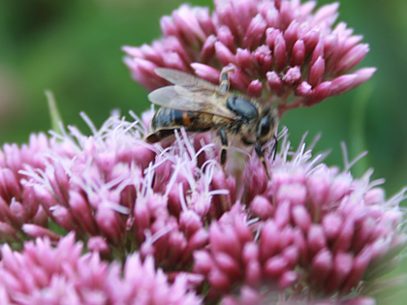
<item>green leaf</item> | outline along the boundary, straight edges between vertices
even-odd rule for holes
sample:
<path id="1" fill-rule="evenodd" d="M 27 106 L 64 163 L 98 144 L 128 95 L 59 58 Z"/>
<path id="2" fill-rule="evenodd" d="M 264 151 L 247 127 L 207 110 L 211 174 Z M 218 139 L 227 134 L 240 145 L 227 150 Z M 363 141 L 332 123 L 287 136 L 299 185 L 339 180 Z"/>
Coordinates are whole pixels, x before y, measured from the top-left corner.
<path id="1" fill-rule="evenodd" d="M 57 107 L 56 101 L 54 95 L 50 90 L 46 90 L 45 93 L 47 99 L 51 122 L 51 129 L 57 133 L 61 133 L 62 131 L 63 122 L 60 114 Z"/>

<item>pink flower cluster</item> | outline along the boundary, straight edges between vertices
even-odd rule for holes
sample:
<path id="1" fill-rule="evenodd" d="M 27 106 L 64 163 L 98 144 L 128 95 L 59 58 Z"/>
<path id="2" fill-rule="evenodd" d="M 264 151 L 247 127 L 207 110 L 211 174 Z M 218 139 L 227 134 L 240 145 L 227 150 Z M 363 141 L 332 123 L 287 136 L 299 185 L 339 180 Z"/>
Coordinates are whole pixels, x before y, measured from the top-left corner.
<path id="1" fill-rule="evenodd" d="M 261 181 L 258 174 L 259 162 L 255 159 L 249 160 L 244 175 L 244 185 L 249 189 L 244 200 L 245 208 L 234 206 L 233 210 L 224 214 L 218 222 L 212 224 L 209 231 L 209 247 L 195 253 L 195 272 L 204 275 L 210 284 L 210 291 L 216 295 L 223 295 L 239 286 L 251 289 L 268 285 L 277 291 L 291 288 L 298 292 L 304 289 L 309 293 L 324 293 L 328 295 L 332 293 L 347 294 L 354 290 L 363 279 L 369 267 L 379 263 L 386 255 L 389 250 L 403 247 L 406 240 L 404 234 L 394 235 L 403 219 L 403 214 L 395 203 L 404 197 L 403 192 L 386 202 L 384 198 L 383 190 L 377 187 L 376 181 L 369 182 L 370 171 L 359 180 L 353 179 L 349 173 L 321 164 L 316 166 L 309 153 L 298 150 L 290 160 L 283 158 L 289 154 L 283 151 L 271 168 L 272 177 L 270 181 Z"/>
<path id="2" fill-rule="evenodd" d="M 62 153 L 52 150 L 44 154 L 44 168 L 34 168 L 24 171 L 26 177 L 25 186 L 32 191 L 32 201 L 43 209 L 50 219 L 66 231 L 74 231 L 80 236 L 89 238 L 88 247 L 102 252 L 106 255 L 121 255 L 123 250 L 129 251 L 140 249 L 142 255 L 153 255 L 160 266 L 176 270 L 178 265 L 192 263 L 192 254 L 195 249 L 203 247 L 207 240 L 206 223 L 219 216 L 230 206 L 235 198 L 235 179 L 227 178 L 217 163 L 209 158 L 215 154 L 212 144 L 199 144 L 208 139 L 197 137 L 196 148 L 185 139 L 186 135 L 180 136 L 178 144 L 161 151 L 141 140 L 141 126 L 112 117 L 92 137 L 87 137 L 74 128 L 70 129 L 72 135 L 60 139 L 60 144 L 71 149 Z M 34 237 L 44 235 L 54 239 L 55 234 L 39 226 L 31 225 L 28 234 Z"/>
<path id="3" fill-rule="evenodd" d="M 218 83 L 220 71 L 226 66 L 235 67 L 230 76 L 233 88 L 251 96 L 259 98 L 266 103 L 272 103 L 279 108 L 281 113 L 289 109 L 301 106 L 311 106 L 331 96 L 345 92 L 368 80 L 376 72 L 374 68 L 353 69 L 365 57 L 369 50 L 368 44 L 362 43 L 362 36 L 353 34 L 352 30 L 343 22 L 336 22 L 338 15 L 338 3 L 324 5 L 316 9 L 316 1 L 282 0 L 237 0 L 215 0 L 215 11 L 211 14 L 207 8 L 183 5 L 169 16 L 161 18 L 161 29 L 163 37 L 149 45 L 145 44 L 139 47 L 123 47 L 126 54 L 125 61 L 135 80 L 149 89 L 154 89 L 165 85 L 165 81 L 154 73 L 156 67 L 166 67 L 188 72 L 214 83 Z"/>
<path id="4" fill-rule="evenodd" d="M 58 304 L 81 305 L 133 304 L 168 305 L 197 305 L 202 303 L 195 294 L 188 291 L 186 277 L 178 276 L 174 283 L 169 283 L 167 276 L 160 270 L 155 269 L 153 258 L 147 257 L 143 262 L 137 254 L 127 256 L 122 266 L 115 262 L 111 263 L 102 261 L 97 253 L 81 254 L 83 247 L 82 243 L 76 242 L 73 234 L 68 234 L 54 248 L 48 239 L 39 239 L 35 242 L 27 242 L 21 253 L 11 250 L 7 244 L 1 248 L 0 276 L 0 304 L 5 305 L 14 305 L 18 304 L 31 305 Z"/>
<path id="5" fill-rule="evenodd" d="M 176 134 L 176 141 L 167 147 L 149 145 L 142 140 L 145 126 L 113 116 L 98 130 L 94 129 L 90 137 L 73 128 L 67 133 L 46 140 L 43 136 L 33 138 L 29 146 L 10 150 L 6 145 L 2 152 L 3 160 L 9 160 L 8 167 L 16 169 L 13 177 L 18 188 L 8 197 L 2 192 L 0 197 L 11 202 L 27 190 L 31 193 L 23 203 L 41 211 L 42 221 L 36 222 L 33 216 L 22 219 L 16 229 L 20 232 L 12 242 L 18 242 L 22 231 L 29 237 L 44 237 L 47 241 L 25 244 L 23 253 L 13 252 L 5 245 L 0 263 L 0 295 L 11 304 L 36 304 L 48 299 L 69 298 L 82 304 L 132 304 L 132 298 L 156 297 L 137 293 L 146 289 L 155 290 L 164 285 L 168 295 L 184 296 L 169 304 L 202 304 L 194 294 L 201 296 L 205 304 L 242 304 L 253 305 L 276 299 L 287 305 L 306 299 L 311 304 L 330 298 L 332 304 L 369 304 L 370 299 L 363 296 L 363 289 L 369 285 L 366 276 L 390 261 L 389 255 L 405 245 L 405 235 L 401 228 L 403 214 L 399 205 L 406 195 L 402 192 L 387 201 L 377 181 L 370 182 L 370 171 L 360 179 L 353 178 L 348 171 L 322 164 L 323 155 L 313 156 L 303 143 L 294 152 L 286 136 L 282 136 L 281 150 L 274 161 L 268 159 L 271 179 L 267 177 L 256 156 L 242 155 L 247 160 L 240 174 L 226 172 L 217 161 L 218 150 L 211 134 L 199 134 L 190 138 L 182 131 Z M 64 238 L 49 227 L 50 223 L 75 234 L 76 239 L 86 243 L 86 249 L 72 237 Z M 27 147 L 36 152 L 36 157 L 19 158 L 11 165 L 12 156 L 24 155 Z M 14 227 L 13 218 L 2 217 L 3 226 Z M 152 276 L 144 284 L 130 277 L 145 277 L 145 271 Z M 124 264 L 124 277 L 119 276 L 120 262 Z M 10 189 L 10 182 L 2 182 L 2 189 Z M 162 270 L 155 275 L 153 265 Z M 151 304 L 165 304 L 159 299 Z M 49 239 L 57 245 L 51 248 Z M 79 255 L 84 248 L 88 254 Z M 124 291 L 120 297 L 116 291 Z M 228 162 L 238 162 L 232 158 Z"/>
<path id="6" fill-rule="evenodd" d="M 2 242 L 19 239 L 25 224 L 29 223 L 31 224 L 46 225 L 47 221 L 47 216 L 42 207 L 33 200 L 33 192 L 32 188 L 24 186 L 24 176 L 20 171 L 31 166 L 40 169 L 45 166 L 41 156 L 50 146 L 49 139 L 43 134 L 31 136 L 28 144 L 23 145 L 19 147 L 15 144 L 5 144 L 0 152 L 0 239 Z"/>

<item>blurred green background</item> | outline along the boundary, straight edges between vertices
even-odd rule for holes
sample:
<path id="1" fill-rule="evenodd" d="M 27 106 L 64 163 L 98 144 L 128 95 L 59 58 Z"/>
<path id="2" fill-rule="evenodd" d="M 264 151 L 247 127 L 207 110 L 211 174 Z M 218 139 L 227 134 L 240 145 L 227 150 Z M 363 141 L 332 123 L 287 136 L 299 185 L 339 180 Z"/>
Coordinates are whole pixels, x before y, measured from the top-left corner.
<path id="1" fill-rule="evenodd" d="M 183 1 L 177 0 L 122 0 L 62 1 L 48 0 L 14 1 L 0 0 L 0 143 L 26 140 L 30 132 L 48 130 L 50 126 L 44 90 L 49 89 L 55 93 L 65 123 L 84 126 L 78 112 L 84 111 L 99 125 L 114 107 L 125 113 L 132 109 L 139 113 L 148 107 L 145 90 L 132 80 L 122 60 L 121 46 L 148 43 L 160 36 L 159 17 L 168 14 Z M 348 23 L 370 43 L 371 51 L 363 63 L 364 66 L 378 66 L 378 71 L 371 81 L 347 94 L 331 99 L 312 108 L 295 110 L 286 115 L 282 123 L 289 126 L 294 144 L 307 129 L 312 136 L 322 131 L 322 137 L 317 148 L 321 150 L 333 149 L 327 161 L 331 164 L 342 164 L 342 156 L 339 143 L 344 140 L 348 145 L 351 157 L 366 149 L 370 154 L 358 165 L 357 172 L 367 166 L 375 167 L 375 177 L 386 177 L 385 187 L 390 195 L 407 183 L 407 104 L 405 100 L 407 77 L 407 0 L 341 1 L 340 19 Z M 189 0 L 194 5 L 213 5 L 211 0 Z M 322 4 L 330 1 L 318 1 Z"/>

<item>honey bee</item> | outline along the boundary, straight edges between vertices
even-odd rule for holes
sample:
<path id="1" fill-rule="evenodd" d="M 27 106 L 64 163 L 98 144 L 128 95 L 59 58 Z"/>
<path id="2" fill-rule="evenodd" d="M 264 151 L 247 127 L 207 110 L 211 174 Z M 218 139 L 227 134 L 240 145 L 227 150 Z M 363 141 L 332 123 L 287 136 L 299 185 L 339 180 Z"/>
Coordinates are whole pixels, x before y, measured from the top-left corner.
<path id="1" fill-rule="evenodd" d="M 267 174 L 268 173 L 264 157 L 264 144 L 274 138 L 273 150 L 275 155 L 277 148 L 277 141 L 276 132 L 278 121 L 277 112 L 268 107 L 262 108 L 256 100 L 230 90 L 229 75 L 230 69 L 223 69 L 220 76 L 220 85 L 216 86 L 206 81 L 177 70 L 162 68 L 156 68 L 155 73 L 174 85 L 159 88 L 149 94 L 148 98 L 154 104 L 161 106 L 155 113 L 152 122 L 153 132 L 146 137 L 146 142 L 155 143 L 173 134 L 175 130 L 184 127 L 187 132 L 200 132 L 215 130 L 220 138 L 222 146 L 220 156 L 221 165 L 224 165 L 227 159 L 228 135 L 236 135 L 245 146 L 253 145 L 256 153 L 263 163 Z"/>

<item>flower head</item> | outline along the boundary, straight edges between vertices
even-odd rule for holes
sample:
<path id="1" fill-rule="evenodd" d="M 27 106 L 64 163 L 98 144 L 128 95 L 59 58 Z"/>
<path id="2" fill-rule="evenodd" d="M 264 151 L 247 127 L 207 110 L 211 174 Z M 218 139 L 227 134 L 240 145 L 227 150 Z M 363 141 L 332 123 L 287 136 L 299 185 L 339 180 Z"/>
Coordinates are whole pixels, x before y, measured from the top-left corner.
<path id="1" fill-rule="evenodd" d="M 387 200 L 377 181 L 370 181 L 371 171 L 357 180 L 350 173 L 348 164 L 344 170 L 323 164 L 323 155 L 312 156 L 311 150 L 301 142 L 297 150 L 293 150 L 286 135 L 280 136 L 281 148 L 275 158 L 266 158 L 270 174 L 269 179 L 256 155 L 242 153 L 243 168 L 232 173 L 222 167 L 218 160 L 218 150 L 212 134 L 200 134 L 190 137 L 182 130 L 175 133 L 175 141 L 165 148 L 145 143 L 143 137 L 145 126 L 137 122 L 128 122 L 114 115 L 98 130 L 93 128 L 92 135 L 88 136 L 73 128 L 67 134 L 55 135 L 48 141 L 59 145 L 51 145 L 37 155 L 43 159 L 41 166 L 34 165 L 18 171 L 16 197 L 26 188 L 32 191 L 30 199 L 43 211 L 45 220 L 41 223 L 21 223 L 22 228 L 27 235 L 32 237 L 45 236 L 56 243 L 61 237 L 47 227 L 49 220 L 67 231 L 76 233 L 77 238 L 86 243 L 92 261 L 99 267 L 99 255 L 105 259 L 127 262 L 126 253 L 137 251 L 140 263 L 151 261 L 172 280 L 182 276 L 187 286 L 198 290 L 208 285 L 208 302 L 222 301 L 226 304 L 245 304 L 248 297 L 269 299 L 278 298 L 294 304 L 296 300 L 319 300 L 332 299 L 342 303 L 355 295 L 361 300 L 365 290 L 376 276 L 369 276 L 384 266 L 405 243 L 405 234 L 401 227 L 403 214 L 398 204 L 405 198 L 405 191 Z M 62 293 L 60 287 L 71 285 L 71 279 L 59 278 L 44 284 L 55 298 Z M 229 163 L 240 164 L 236 157 L 228 159 Z M 22 279 L 13 279 L 0 285 L 8 285 Z M 107 287 L 95 287 L 99 295 Z M 75 256 L 76 250 L 65 250 Z"/>
<path id="2" fill-rule="evenodd" d="M 24 186 L 32 190 L 32 201 L 43 210 L 52 221 L 67 231 L 74 231 L 88 241 L 88 248 L 109 255 L 121 253 L 118 249 L 140 249 L 142 256 L 153 255 L 161 267 L 177 270 L 184 264 L 191 263 L 193 251 L 204 246 L 208 240 L 205 225 L 218 217 L 229 208 L 235 199 L 235 179 L 226 176 L 217 162 L 209 158 L 217 153 L 213 144 L 205 144 L 207 136 L 197 136 L 195 144 L 189 142 L 185 133 L 179 134 L 177 142 L 164 150 L 144 142 L 142 138 L 143 126 L 137 122 L 129 123 L 114 115 L 98 130 L 91 136 L 86 136 L 75 128 L 70 128 L 70 133 L 54 136 L 62 146 L 69 147 L 70 154 L 52 149 L 47 150 L 43 155 L 44 161 L 42 168 L 27 168 L 24 172 Z M 27 234 L 34 237 L 45 235 L 54 239 L 59 239 L 46 228 L 44 222 L 43 227 L 25 224 L 24 228 Z"/>
<path id="3" fill-rule="evenodd" d="M 212 224 L 209 230 L 209 243 L 206 248 L 195 252 L 195 260 L 194 271 L 204 276 L 209 285 L 211 295 L 217 297 L 232 294 L 240 286 L 243 300 L 248 291 L 257 291 L 257 297 L 268 299 L 270 295 L 262 295 L 261 291 L 273 291 L 271 296 L 278 298 L 280 291 L 289 304 L 294 303 L 299 297 L 314 300 L 336 294 L 341 298 L 347 296 L 355 291 L 361 292 L 369 285 L 368 276 L 378 265 L 389 264 L 387 253 L 397 252 L 405 245 L 406 236 L 400 229 L 400 225 L 403 221 L 403 213 L 396 203 L 405 198 L 405 191 L 386 201 L 382 190 L 378 186 L 379 181 L 370 181 L 370 170 L 361 179 L 355 179 L 346 171 L 320 163 L 322 155 L 312 158 L 311 153 L 302 144 L 296 152 L 289 152 L 289 144 L 284 143 L 281 151 L 274 163 L 270 165 L 271 180 L 267 181 L 267 175 L 253 175 L 253 167 L 261 168 L 258 159 L 249 160 L 244 175 L 243 187 L 248 191 L 241 200 L 246 206 L 236 205 L 217 222 Z"/>
<path id="4" fill-rule="evenodd" d="M 338 3 L 328 4 L 316 9 L 315 1 L 280 0 L 282 1 L 262 0 L 247 1 L 215 0 L 215 10 L 211 14 L 207 8 L 183 5 L 169 16 L 162 17 L 161 22 L 162 38 L 149 45 L 143 45 L 139 47 L 123 47 L 126 54 L 126 62 L 134 78 L 150 90 L 165 85 L 165 81 L 153 72 L 156 67 L 166 67 L 185 71 L 214 83 L 218 82 L 220 72 L 225 65 L 235 67 L 230 77 L 233 88 L 251 96 L 260 98 L 263 103 L 271 103 L 280 109 L 280 114 L 288 109 L 301 106 L 310 106 L 332 96 L 348 91 L 369 79 L 374 74 L 375 68 L 352 69 L 365 57 L 369 50 L 368 44 L 362 43 L 362 36 L 353 34 L 352 30 L 343 22 L 336 22 L 338 15 Z"/>

